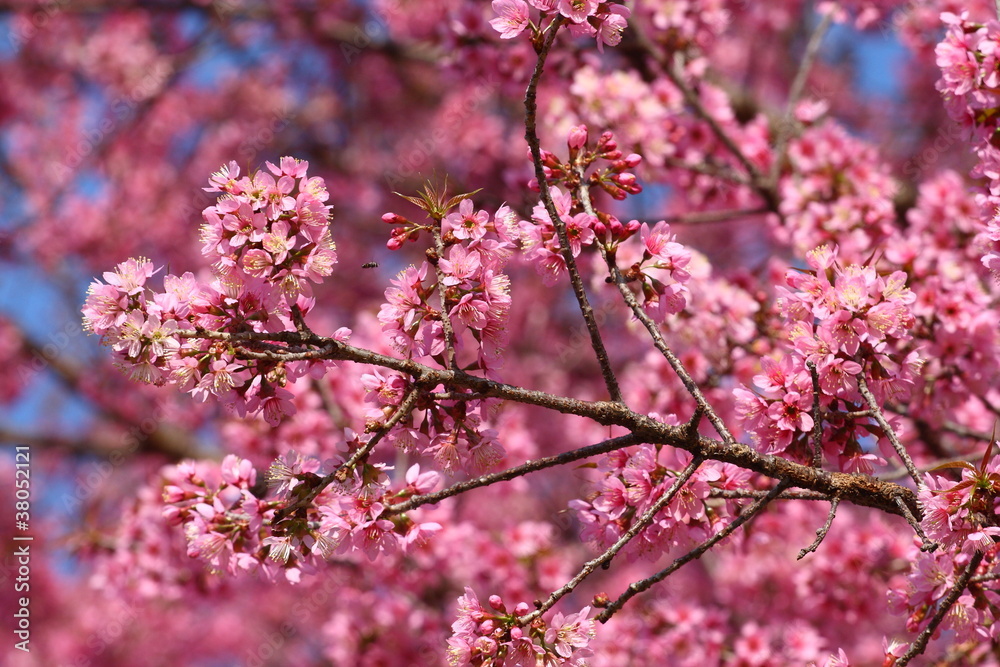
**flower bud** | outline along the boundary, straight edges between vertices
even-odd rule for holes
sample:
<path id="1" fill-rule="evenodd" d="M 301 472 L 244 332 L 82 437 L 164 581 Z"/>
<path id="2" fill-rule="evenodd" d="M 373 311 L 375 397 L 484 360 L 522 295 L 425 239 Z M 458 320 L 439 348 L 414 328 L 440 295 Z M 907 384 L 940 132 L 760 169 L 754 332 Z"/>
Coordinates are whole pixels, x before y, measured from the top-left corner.
<path id="1" fill-rule="evenodd" d="M 578 125 L 571 129 L 568 136 L 568 145 L 571 150 L 578 150 L 586 146 L 588 138 L 588 131 L 586 125 Z"/>
<path id="2" fill-rule="evenodd" d="M 389 212 L 384 214 L 381 218 L 383 221 L 389 224 L 400 225 L 410 223 L 407 219 L 395 213 Z"/>

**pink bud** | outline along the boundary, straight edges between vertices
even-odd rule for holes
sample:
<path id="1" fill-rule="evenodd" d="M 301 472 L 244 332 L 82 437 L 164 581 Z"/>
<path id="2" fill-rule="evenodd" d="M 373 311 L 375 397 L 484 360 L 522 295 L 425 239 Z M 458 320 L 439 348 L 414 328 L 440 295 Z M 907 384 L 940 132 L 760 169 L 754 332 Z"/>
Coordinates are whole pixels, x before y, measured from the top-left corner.
<path id="1" fill-rule="evenodd" d="M 584 147 L 586 145 L 588 138 L 588 131 L 586 125 L 578 125 L 571 129 L 568 136 L 568 148 L 577 150 Z"/>

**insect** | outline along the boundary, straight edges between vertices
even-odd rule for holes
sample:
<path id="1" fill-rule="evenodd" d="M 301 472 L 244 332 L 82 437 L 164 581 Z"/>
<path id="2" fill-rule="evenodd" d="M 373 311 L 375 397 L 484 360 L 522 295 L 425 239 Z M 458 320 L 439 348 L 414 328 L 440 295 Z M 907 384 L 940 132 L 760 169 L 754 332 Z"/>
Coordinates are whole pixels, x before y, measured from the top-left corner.
<path id="1" fill-rule="evenodd" d="M 363 264 L 362 264 L 361 268 L 366 269 L 372 268 L 376 268 L 379 266 L 378 262 L 372 261 L 370 261 Z"/>

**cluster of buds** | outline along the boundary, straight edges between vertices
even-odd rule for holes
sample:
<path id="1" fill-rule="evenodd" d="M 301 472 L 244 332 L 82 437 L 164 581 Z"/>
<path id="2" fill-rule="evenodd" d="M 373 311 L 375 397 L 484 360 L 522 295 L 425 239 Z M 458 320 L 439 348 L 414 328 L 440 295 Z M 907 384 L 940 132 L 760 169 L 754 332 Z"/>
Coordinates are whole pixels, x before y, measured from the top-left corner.
<path id="1" fill-rule="evenodd" d="M 452 626 L 453 634 L 449 641 L 449 664 L 455 667 L 470 665 L 547 665 L 573 667 L 582 667 L 593 651 L 588 647 L 595 635 L 596 622 L 587 618 L 591 610 L 589 606 L 567 616 L 559 612 L 547 624 L 540 616 L 522 628 L 520 618 L 528 614 L 529 606 L 521 601 L 510 614 L 500 595 L 491 595 L 488 601 L 490 609 L 484 608 L 473 591 L 467 587 L 465 594 L 459 598 L 459 618 Z"/>
<path id="2" fill-rule="evenodd" d="M 411 242 L 415 242 L 419 236 L 420 231 L 426 227 L 413 222 L 402 216 L 392 212 L 387 212 L 382 217 L 383 222 L 394 226 L 391 232 L 390 239 L 386 245 L 389 250 L 399 250 L 407 241 Z"/>
<path id="3" fill-rule="evenodd" d="M 642 186 L 638 184 L 636 176 L 632 171 L 641 163 L 642 157 L 635 153 L 623 155 L 610 131 L 601 134 L 595 146 L 590 146 L 587 125 L 579 125 L 571 129 L 568 137 L 569 159 L 564 163 L 552 152 L 541 149 L 541 162 L 546 181 L 551 185 L 563 183 L 573 192 L 581 185 L 581 178 L 586 178 L 590 186 L 601 188 L 616 200 L 622 200 L 629 196 L 642 192 Z M 611 163 L 586 175 L 587 171 L 598 159 Z M 530 189 L 538 190 L 538 181 L 533 179 L 529 184 Z"/>

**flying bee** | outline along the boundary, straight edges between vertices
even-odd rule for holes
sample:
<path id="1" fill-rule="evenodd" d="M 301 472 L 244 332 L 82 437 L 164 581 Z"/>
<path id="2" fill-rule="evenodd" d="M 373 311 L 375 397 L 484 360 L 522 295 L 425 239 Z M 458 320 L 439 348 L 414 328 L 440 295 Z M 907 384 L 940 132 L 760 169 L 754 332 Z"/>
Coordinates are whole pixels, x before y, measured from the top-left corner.
<path id="1" fill-rule="evenodd" d="M 374 261 L 370 261 L 365 263 L 360 267 L 363 269 L 377 268 L 379 266 L 378 262 Z"/>

